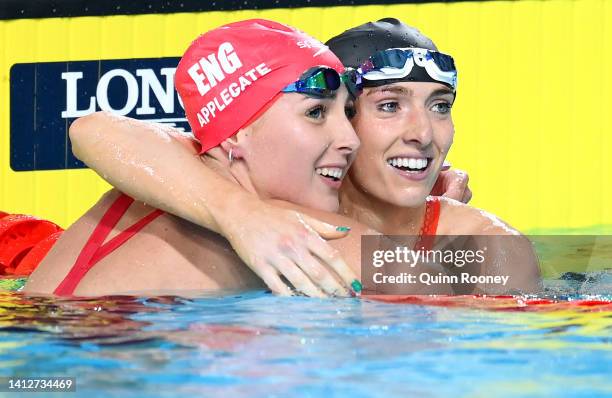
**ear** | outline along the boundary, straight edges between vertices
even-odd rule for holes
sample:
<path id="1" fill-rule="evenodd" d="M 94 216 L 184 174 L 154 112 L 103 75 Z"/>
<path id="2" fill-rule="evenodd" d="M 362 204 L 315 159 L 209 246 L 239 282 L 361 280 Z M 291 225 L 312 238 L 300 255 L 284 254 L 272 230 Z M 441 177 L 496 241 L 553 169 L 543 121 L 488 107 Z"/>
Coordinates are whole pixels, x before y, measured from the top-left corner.
<path id="1" fill-rule="evenodd" d="M 245 149 L 249 137 L 251 133 L 251 127 L 249 126 L 240 130 L 234 135 L 221 142 L 220 146 L 224 151 L 227 157 L 231 149 L 233 159 L 241 159 L 244 157 Z"/>

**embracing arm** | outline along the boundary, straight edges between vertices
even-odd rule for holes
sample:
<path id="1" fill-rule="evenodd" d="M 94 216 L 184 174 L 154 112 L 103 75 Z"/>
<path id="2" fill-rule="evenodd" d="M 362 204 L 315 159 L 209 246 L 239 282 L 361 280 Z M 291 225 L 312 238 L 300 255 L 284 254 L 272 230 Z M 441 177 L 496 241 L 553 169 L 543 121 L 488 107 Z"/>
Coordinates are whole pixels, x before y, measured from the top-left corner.
<path id="1" fill-rule="evenodd" d="M 69 132 L 74 155 L 95 171 L 116 188 L 141 201 L 222 234 L 223 217 L 235 202 L 244 201 L 248 202 L 250 194 L 207 167 L 202 167 L 202 161 L 198 155 L 197 144 L 193 138 L 173 128 L 159 124 L 151 124 L 128 118 L 116 116 L 106 112 L 98 112 L 78 119 L 71 126 Z M 202 190 L 203 186 L 215 187 L 215 190 Z"/>
<path id="2" fill-rule="evenodd" d="M 468 185 L 469 177 L 466 171 L 458 169 L 452 169 L 450 163 L 445 161 L 432 190 L 430 194 L 433 196 L 440 196 L 456 200 L 468 204 L 472 197 L 472 191 Z"/>
<path id="3" fill-rule="evenodd" d="M 285 294 L 289 292 L 279 275 L 283 275 L 299 290 L 309 295 L 320 296 L 325 292 L 329 294 L 347 294 L 346 287 L 355 281 L 359 265 L 352 253 L 360 249 L 344 239 L 334 241 L 334 248 L 320 238 L 335 239 L 347 236 L 345 231 L 337 231 L 334 226 L 310 217 L 295 209 L 286 209 L 263 201 L 213 170 L 198 156 L 197 145 L 193 139 L 170 127 L 148 123 L 103 112 L 99 112 L 76 120 L 69 129 L 74 154 L 111 184 L 132 197 L 223 235 L 246 264 L 276 293 Z M 344 262 L 343 257 L 351 258 L 351 268 Z"/>

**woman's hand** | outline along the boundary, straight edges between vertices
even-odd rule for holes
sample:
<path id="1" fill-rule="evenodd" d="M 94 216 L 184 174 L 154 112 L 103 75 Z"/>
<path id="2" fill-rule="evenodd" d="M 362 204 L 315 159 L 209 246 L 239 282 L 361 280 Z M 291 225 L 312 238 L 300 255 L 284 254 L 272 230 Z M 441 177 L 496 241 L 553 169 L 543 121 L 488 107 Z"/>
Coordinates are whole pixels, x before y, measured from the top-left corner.
<path id="1" fill-rule="evenodd" d="M 323 297 L 327 295 L 340 296 L 348 296 L 351 288 L 357 294 L 361 289 L 361 285 L 356 276 L 336 251 L 324 240 L 343 238 L 349 233 L 349 227 L 337 227 L 292 210 L 281 208 L 256 199 L 233 207 L 219 223 L 222 227 L 224 235 L 241 258 L 264 282 L 274 293 L 282 295 L 291 295 L 293 290 L 282 280 L 281 275 L 299 292 L 312 297 Z"/>
<path id="2" fill-rule="evenodd" d="M 465 171 L 457 169 L 450 169 L 450 163 L 445 162 L 433 188 L 430 195 L 437 196 L 444 196 L 467 204 L 472 199 L 472 192 L 468 185 L 469 176 Z"/>

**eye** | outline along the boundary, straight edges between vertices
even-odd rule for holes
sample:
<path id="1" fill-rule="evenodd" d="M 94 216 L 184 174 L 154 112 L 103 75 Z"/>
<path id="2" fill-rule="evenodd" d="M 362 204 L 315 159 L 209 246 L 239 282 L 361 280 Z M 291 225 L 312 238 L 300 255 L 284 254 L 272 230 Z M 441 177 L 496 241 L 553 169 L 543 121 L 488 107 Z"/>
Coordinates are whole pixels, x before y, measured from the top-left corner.
<path id="1" fill-rule="evenodd" d="M 355 107 L 354 104 L 347 104 L 345 107 L 345 113 L 346 117 L 350 120 L 355 117 L 355 116 L 357 112 Z"/>
<path id="2" fill-rule="evenodd" d="M 377 109 L 383 112 L 393 113 L 398 111 L 399 105 L 400 104 L 396 101 L 388 101 L 390 102 L 385 102 L 377 105 Z"/>
<path id="3" fill-rule="evenodd" d="M 448 102 L 441 102 L 433 105 L 431 109 L 435 112 L 442 114 L 449 114 L 452 108 L 452 104 Z"/>
<path id="4" fill-rule="evenodd" d="M 309 118 L 317 120 L 323 119 L 326 115 L 327 109 L 324 105 L 317 105 L 307 110 L 305 115 Z"/>

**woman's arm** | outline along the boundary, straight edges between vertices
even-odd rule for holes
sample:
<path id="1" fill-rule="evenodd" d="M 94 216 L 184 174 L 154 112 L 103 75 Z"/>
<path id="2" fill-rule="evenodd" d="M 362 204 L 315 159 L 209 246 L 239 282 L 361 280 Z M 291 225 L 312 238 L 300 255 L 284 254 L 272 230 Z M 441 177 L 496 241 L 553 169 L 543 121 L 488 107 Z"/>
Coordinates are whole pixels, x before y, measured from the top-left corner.
<path id="1" fill-rule="evenodd" d="M 74 155 L 95 171 L 116 188 L 139 200 L 222 234 L 223 218 L 236 202 L 243 201 L 248 202 L 250 194 L 207 167 L 202 167 L 202 162 L 197 153 L 197 145 L 194 139 L 170 127 L 159 124 L 151 124 L 103 112 L 98 112 L 78 119 L 71 126 L 69 132 Z M 214 191 L 208 192 L 207 187 L 215 187 Z"/>
<path id="2" fill-rule="evenodd" d="M 348 266 L 338 253 L 354 258 L 351 253 L 360 250 L 352 244 L 340 243 L 334 248 L 321 238 L 334 239 L 345 237 L 347 232 L 291 209 L 284 209 L 264 202 L 213 170 L 198 156 L 197 145 L 193 139 L 168 126 L 143 122 L 102 112 L 98 112 L 75 121 L 69 129 L 74 154 L 116 188 L 137 199 L 223 235 L 246 264 L 261 277 L 271 290 L 281 295 L 291 292 L 279 276 L 283 275 L 295 288 L 309 295 L 320 296 L 325 292 L 329 294 L 348 294 L 347 287 L 355 284 L 358 261 Z"/>

